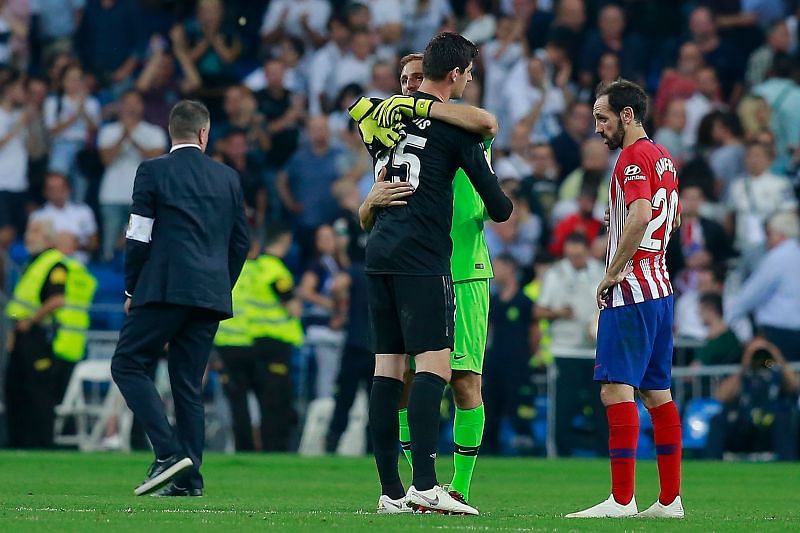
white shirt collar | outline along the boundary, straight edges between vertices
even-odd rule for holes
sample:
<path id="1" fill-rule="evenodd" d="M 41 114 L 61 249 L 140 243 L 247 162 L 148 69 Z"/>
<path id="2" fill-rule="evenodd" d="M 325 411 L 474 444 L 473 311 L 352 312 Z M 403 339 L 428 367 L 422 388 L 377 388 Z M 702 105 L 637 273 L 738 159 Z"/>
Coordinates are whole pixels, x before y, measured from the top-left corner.
<path id="1" fill-rule="evenodd" d="M 182 148 L 186 148 L 191 147 L 199 149 L 197 150 L 201 150 L 201 149 L 200 145 L 192 143 L 184 143 L 180 144 L 177 144 L 172 146 L 170 150 L 170 153 Z"/>

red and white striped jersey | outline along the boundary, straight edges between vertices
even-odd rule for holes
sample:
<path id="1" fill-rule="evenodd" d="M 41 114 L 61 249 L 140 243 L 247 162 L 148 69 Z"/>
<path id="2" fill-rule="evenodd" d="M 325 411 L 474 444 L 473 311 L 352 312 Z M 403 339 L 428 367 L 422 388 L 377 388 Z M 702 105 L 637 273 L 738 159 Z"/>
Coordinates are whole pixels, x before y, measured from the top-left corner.
<path id="1" fill-rule="evenodd" d="M 639 247 L 628 264 L 632 269 L 625 279 L 608 292 L 608 307 L 617 307 L 665 297 L 673 293 L 666 265 L 665 256 L 675 217 L 680 211 L 677 174 L 670 155 L 664 147 L 647 138 L 642 138 L 623 149 L 616 163 L 610 185 L 610 215 L 609 236 L 606 267 L 610 264 L 619 243 L 630 204 L 637 199 L 646 199 L 652 203 L 652 217 Z"/>

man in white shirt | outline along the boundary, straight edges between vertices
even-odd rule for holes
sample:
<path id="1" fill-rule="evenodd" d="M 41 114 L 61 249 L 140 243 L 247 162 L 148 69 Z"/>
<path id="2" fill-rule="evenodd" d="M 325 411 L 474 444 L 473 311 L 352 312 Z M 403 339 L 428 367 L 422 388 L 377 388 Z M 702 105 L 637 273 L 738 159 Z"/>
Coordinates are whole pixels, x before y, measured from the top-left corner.
<path id="1" fill-rule="evenodd" d="M 287 35 L 302 38 L 307 47 L 318 48 L 324 44 L 326 37 L 326 26 L 331 13 L 331 4 L 325 0 L 273 0 L 269 5 L 265 13 L 260 33 L 264 42 L 271 45 L 276 43 Z"/>
<path id="2" fill-rule="evenodd" d="M 144 105 L 141 95 L 135 91 L 129 91 L 121 96 L 120 105 L 119 120 L 101 127 L 98 137 L 98 146 L 101 158 L 106 168 L 104 173 L 99 192 L 103 229 L 102 259 L 109 261 L 113 258 L 115 248 L 129 215 L 136 169 L 143 160 L 152 158 L 165 153 L 167 136 L 161 127 L 142 121 Z"/>
<path id="3" fill-rule="evenodd" d="M 337 16 L 332 16 L 328 24 L 328 30 L 330 39 L 328 43 L 314 53 L 310 60 L 309 77 L 309 111 L 311 115 L 321 114 L 332 106 L 337 95 L 333 90 L 333 80 L 336 74 L 337 66 L 349 51 L 351 32 L 346 20 Z"/>
<path id="4" fill-rule="evenodd" d="M 560 117 L 566 108 L 566 101 L 563 91 L 548 80 L 545 63 L 540 57 L 534 56 L 528 60 L 524 73 L 519 71 L 511 74 L 513 80 L 506 84 L 505 88 L 510 122 L 516 124 L 523 121 L 531 126 L 530 140 L 534 143 L 548 143 L 561 132 Z"/>
<path id="5" fill-rule="evenodd" d="M 353 83 L 366 87 L 369 83 L 372 73 L 372 68 L 376 61 L 371 34 L 364 30 L 355 30 L 352 35 L 350 45 L 350 51 L 339 63 L 336 69 L 333 86 L 336 94 L 347 85 Z"/>
<path id="6" fill-rule="evenodd" d="M 692 147 L 696 144 L 699 126 L 703 117 L 715 109 L 722 109 L 724 105 L 719 98 L 720 88 L 716 72 L 712 67 L 705 67 L 698 70 L 696 77 L 697 90 L 686 100 L 685 107 L 686 119 L 683 134 L 684 145 Z"/>
<path id="7" fill-rule="evenodd" d="M 25 100 L 24 81 L 17 73 L 11 73 L 9 79 L 0 86 L 0 249 L 7 249 L 16 236 L 23 233 L 25 222 L 25 205 L 27 197 L 28 182 L 27 169 L 28 159 L 27 140 L 29 117 L 28 112 L 21 109 Z"/>
<path id="8" fill-rule="evenodd" d="M 97 224 L 93 212 L 86 204 L 80 204 L 69 201 L 71 191 L 67 178 L 62 174 L 51 172 L 45 180 L 44 193 L 47 203 L 41 208 L 33 212 L 30 217 L 30 221 L 39 220 L 48 220 L 55 234 L 66 232 L 77 236 L 80 249 L 76 252 L 73 258 L 84 263 L 88 263 L 91 253 L 98 248 Z"/>
<path id="9" fill-rule="evenodd" d="M 790 182 L 786 177 L 775 175 L 769 170 L 773 162 L 773 147 L 755 142 L 748 145 L 745 155 L 745 166 L 747 174 L 731 184 L 727 201 L 729 212 L 729 228 L 735 228 L 735 245 L 742 254 L 747 267 L 752 267 L 765 249 L 767 238 L 765 225 L 770 216 L 780 211 L 796 211 L 797 201 Z"/>
<path id="10" fill-rule="evenodd" d="M 586 237 L 580 233 L 573 233 L 567 237 L 564 247 L 565 258 L 558 262 L 547 271 L 542 282 L 541 294 L 537 304 L 535 315 L 537 319 L 551 320 L 551 333 L 554 346 L 576 347 L 591 347 L 596 341 L 589 333 L 594 329 L 593 324 L 598 317 L 594 286 L 602 280 L 604 275 L 604 267 L 600 262 L 590 257 Z"/>

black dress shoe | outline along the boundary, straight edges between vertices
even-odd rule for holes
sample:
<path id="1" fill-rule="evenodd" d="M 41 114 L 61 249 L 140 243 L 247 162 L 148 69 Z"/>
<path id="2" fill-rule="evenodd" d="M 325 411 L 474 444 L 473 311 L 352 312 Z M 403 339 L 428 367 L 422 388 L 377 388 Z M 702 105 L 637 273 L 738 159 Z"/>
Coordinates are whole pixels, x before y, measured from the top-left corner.
<path id="1" fill-rule="evenodd" d="M 149 495 L 153 497 L 199 497 L 203 496 L 203 488 L 184 488 L 180 487 L 173 482 Z"/>
<path id="2" fill-rule="evenodd" d="M 143 495 L 158 489 L 180 473 L 193 465 L 192 460 L 182 454 L 175 454 L 163 460 L 158 460 L 154 461 L 150 468 L 144 481 L 134 490 L 134 494 L 138 496 Z"/>

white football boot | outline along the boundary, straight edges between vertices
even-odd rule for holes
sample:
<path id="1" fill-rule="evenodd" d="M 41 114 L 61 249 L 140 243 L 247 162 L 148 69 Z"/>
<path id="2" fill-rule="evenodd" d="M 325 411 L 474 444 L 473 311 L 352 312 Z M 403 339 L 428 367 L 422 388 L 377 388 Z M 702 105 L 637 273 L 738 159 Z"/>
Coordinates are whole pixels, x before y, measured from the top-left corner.
<path id="1" fill-rule="evenodd" d="M 411 508 L 418 512 L 435 512 L 444 514 L 459 515 L 479 515 L 479 511 L 465 502 L 460 498 L 455 497 L 441 486 L 438 485 L 428 490 L 422 491 L 417 491 L 414 486 L 410 487 L 406 496 L 406 500 Z"/>
<path id="2" fill-rule="evenodd" d="M 637 514 L 637 517 L 648 518 L 673 518 L 682 519 L 685 515 L 681 497 L 677 496 L 673 502 L 666 506 L 662 504 L 658 500 L 651 506 L 647 509 Z"/>
<path id="3" fill-rule="evenodd" d="M 378 501 L 377 508 L 377 514 L 394 514 L 409 513 L 413 512 L 412 508 L 407 505 L 405 497 L 396 500 L 392 499 L 386 495 L 381 495 Z"/>
<path id="4" fill-rule="evenodd" d="M 637 515 L 638 511 L 634 497 L 627 505 L 617 503 L 612 494 L 608 499 L 596 505 L 585 510 L 573 513 L 567 514 L 565 518 L 601 518 L 624 517 L 629 517 Z"/>

